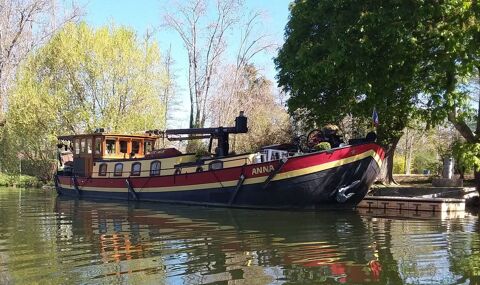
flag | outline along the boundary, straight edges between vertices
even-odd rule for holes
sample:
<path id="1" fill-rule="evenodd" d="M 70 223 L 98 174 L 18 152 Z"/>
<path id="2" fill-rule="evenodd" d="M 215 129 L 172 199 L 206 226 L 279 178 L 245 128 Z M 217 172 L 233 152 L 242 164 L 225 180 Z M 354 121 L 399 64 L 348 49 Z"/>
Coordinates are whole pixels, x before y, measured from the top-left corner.
<path id="1" fill-rule="evenodd" d="M 379 123 L 379 119 L 378 114 L 375 107 L 374 107 L 372 115 L 372 122 L 375 127 L 378 127 Z"/>

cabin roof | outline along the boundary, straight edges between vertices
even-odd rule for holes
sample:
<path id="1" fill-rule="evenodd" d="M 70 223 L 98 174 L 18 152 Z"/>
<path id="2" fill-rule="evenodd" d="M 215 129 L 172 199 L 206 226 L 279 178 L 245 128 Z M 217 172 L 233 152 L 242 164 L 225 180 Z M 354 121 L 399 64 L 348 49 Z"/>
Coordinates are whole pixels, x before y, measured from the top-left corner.
<path id="1" fill-rule="evenodd" d="M 110 137 L 135 138 L 152 139 L 156 139 L 157 137 L 153 135 L 143 134 L 128 134 L 108 133 L 91 133 L 87 134 L 69 135 L 56 137 L 60 140 L 72 140 L 78 138 L 83 138 L 96 136 L 97 137 Z"/>

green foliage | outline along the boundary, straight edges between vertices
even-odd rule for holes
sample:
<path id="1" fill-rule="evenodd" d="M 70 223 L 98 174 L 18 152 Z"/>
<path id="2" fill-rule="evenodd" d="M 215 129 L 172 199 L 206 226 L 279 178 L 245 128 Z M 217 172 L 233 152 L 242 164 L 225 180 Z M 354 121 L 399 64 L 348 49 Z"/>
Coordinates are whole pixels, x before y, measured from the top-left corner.
<path id="1" fill-rule="evenodd" d="M 30 159 L 28 160 L 22 160 L 22 174 L 29 176 L 35 176 L 42 181 L 46 182 L 52 179 L 56 169 L 57 161 L 52 159 L 45 160 L 37 159 Z"/>
<path id="2" fill-rule="evenodd" d="M 0 186 L 9 187 L 16 186 L 14 187 L 27 188 L 37 188 L 39 187 L 44 184 L 37 178 L 35 176 L 23 175 L 11 175 L 3 173 L 0 173 Z"/>
<path id="3" fill-rule="evenodd" d="M 9 105 L 1 152 L 9 155 L 3 165 L 9 165 L 11 160 L 16 161 L 18 155 L 32 161 L 55 159 L 56 136 L 75 133 L 89 132 L 98 127 L 103 127 L 112 132 L 131 132 L 165 127 L 163 121 L 165 109 L 162 104 L 162 85 L 165 81 L 157 43 L 138 39 L 134 32 L 128 28 L 111 26 L 93 29 L 84 23 L 79 24 L 68 24 L 45 45 L 35 52 L 22 67 L 17 75 L 16 84 L 9 99 Z"/>
<path id="4" fill-rule="evenodd" d="M 396 155 L 394 156 L 393 165 L 393 173 L 396 174 L 404 174 L 405 172 L 405 157 L 402 155 Z"/>
<path id="5" fill-rule="evenodd" d="M 34 176 L 24 175 L 20 175 L 16 181 L 15 184 L 17 187 L 26 188 L 40 187 L 43 183 L 36 177 Z"/>
<path id="6" fill-rule="evenodd" d="M 18 176 L 14 175 L 9 175 L 4 173 L 0 173 L 0 186 L 12 186 L 14 185 L 16 180 Z"/>
<path id="7" fill-rule="evenodd" d="M 469 143 L 478 142 L 480 138 L 467 123 L 470 118 L 480 124 L 480 117 L 474 114 L 468 90 L 463 83 L 474 74 L 479 77 L 480 57 L 478 46 L 480 39 L 480 3 L 465 0 L 436 2 L 422 1 L 389 1 L 385 2 L 344 0 L 296 0 L 291 6 L 291 15 L 285 31 L 286 40 L 275 60 L 278 71 L 278 84 L 291 94 L 288 104 L 290 114 L 302 114 L 300 118 L 308 123 L 320 125 L 329 122 L 338 122 L 347 115 L 368 118 L 375 106 L 380 118 L 380 125 L 377 129 L 379 143 L 386 147 L 387 169 L 392 170 L 388 162 L 404 129 L 412 118 L 426 119 L 429 127 L 441 123 L 447 118 Z M 480 181 L 476 182 L 480 190 Z"/>
<path id="8" fill-rule="evenodd" d="M 210 154 L 209 150 L 208 152 L 208 148 L 205 144 L 199 143 L 197 144 L 195 144 L 195 156 L 198 160 L 199 159 L 203 157 L 211 155 Z"/>
<path id="9" fill-rule="evenodd" d="M 446 1 L 438 5 L 434 4 L 428 5 L 424 9 L 426 24 L 422 25 L 422 37 L 419 42 L 423 48 L 420 72 L 425 82 L 425 92 L 429 95 L 424 110 L 429 113 L 427 117 L 429 123 L 433 124 L 441 122 L 450 114 L 449 120 L 454 123 L 458 121 L 467 121 L 474 118 L 469 93 L 462 84 L 475 73 L 475 67 L 479 67 L 479 60 L 478 43 L 480 39 L 480 26 L 479 3 L 461 0 L 463 1 Z"/>
<path id="10" fill-rule="evenodd" d="M 408 2 L 400 1 L 389 2 L 379 5 L 375 2 L 344 0 L 339 1 L 335 0 L 323 1 L 308 0 L 295 2 L 291 7 L 291 16 L 286 29 L 286 40 L 275 61 L 278 71 L 279 84 L 292 94 L 287 104 L 291 113 L 304 108 L 304 119 L 313 124 L 322 125 L 329 122 L 338 122 L 348 114 L 352 114 L 357 117 L 370 118 L 374 106 L 380 116 L 381 123 L 378 129 L 379 141 L 386 146 L 391 146 L 400 136 L 409 119 L 414 115 L 416 98 L 422 88 L 416 79 L 417 58 L 419 51 L 416 41 L 412 39 L 420 17 L 416 12 L 417 8 Z"/>
<path id="11" fill-rule="evenodd" d="M 314 146 L 314 149 L 318 151 L 327 150 L 331 149 L 331 147 L 330 143 L 326 142 L 321 142 Z"/>
<path id="12" fill-rule="evenodd" d="M 421 174 L 425 170 L 429 170 L 433 174 L 438 173 L 442 166 L 442 165 L 441 161 L 437 159 L 436 155 L 434 152 L 422 151 L 423 152 L 419 152 L 415 153 L 413 160 L 413 173 Z"/>
<path id="13" fill-rule="evenodd" d="M 467 171 L 477 169 L 475 170 L 480 171 L 480 143 L 456 143 L 453 148 L 453 153 L 456 160 L 457 167 L 460 167 Z"/>

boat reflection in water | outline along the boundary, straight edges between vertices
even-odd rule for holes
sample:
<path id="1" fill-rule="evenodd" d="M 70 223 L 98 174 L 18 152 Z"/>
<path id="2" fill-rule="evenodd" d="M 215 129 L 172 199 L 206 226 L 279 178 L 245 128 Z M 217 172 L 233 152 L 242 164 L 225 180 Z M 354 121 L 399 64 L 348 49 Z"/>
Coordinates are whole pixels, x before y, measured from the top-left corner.
<path id="1" fill-rule="evenodd" d="M 332 283 L 381 283 L 382 267 L 378 259 L 377 246 L 362 217 L 355 212 L 296 212 L 248 210 L 167 205 L 93 202 L 79 199 L 72 200 L 59 197 L 56 201 L 56 211 L 66 220 L 71 219 L 71 223 L 60 225 L 63 238 L 71 240 L 73 245 L 77 242 L 92 244 L 91 252 L 99 252 L 98 261 L 81 267 L 76 270 L 83 280 L 94 279 L 104 282 L 116 282 L 120 281 L 150 283 L 201 284 L 218 282 L 229 284 L 264 284 L 289 282 L 298 283 L 309 281 Z"/>

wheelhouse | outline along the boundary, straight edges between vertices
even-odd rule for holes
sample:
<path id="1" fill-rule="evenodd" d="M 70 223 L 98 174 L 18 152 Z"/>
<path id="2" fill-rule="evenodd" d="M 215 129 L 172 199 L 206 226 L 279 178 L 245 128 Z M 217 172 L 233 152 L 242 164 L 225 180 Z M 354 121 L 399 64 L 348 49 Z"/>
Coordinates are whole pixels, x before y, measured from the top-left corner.
<path id="1" fill-rule="evenodd" d="M 62 142 L 59 146 L 63 153 L 70 151 L 73 155 L 73 162 L 71 166 L 73 172 L 77 175 L 87 177 L 91 177 L 94 166 L 99 162 L 104 161 L 105 162 L 100 168 L 99 176 L 106 176 L 109 170 L 106 162 L 117 159 L 130 160 L 141 159 L 153 151 L 155 145 L 156 137 L 149 135 L 124 135 L 97 133 L 87 134 L 67 136 L 62 136 L 58 138 Z"/>

